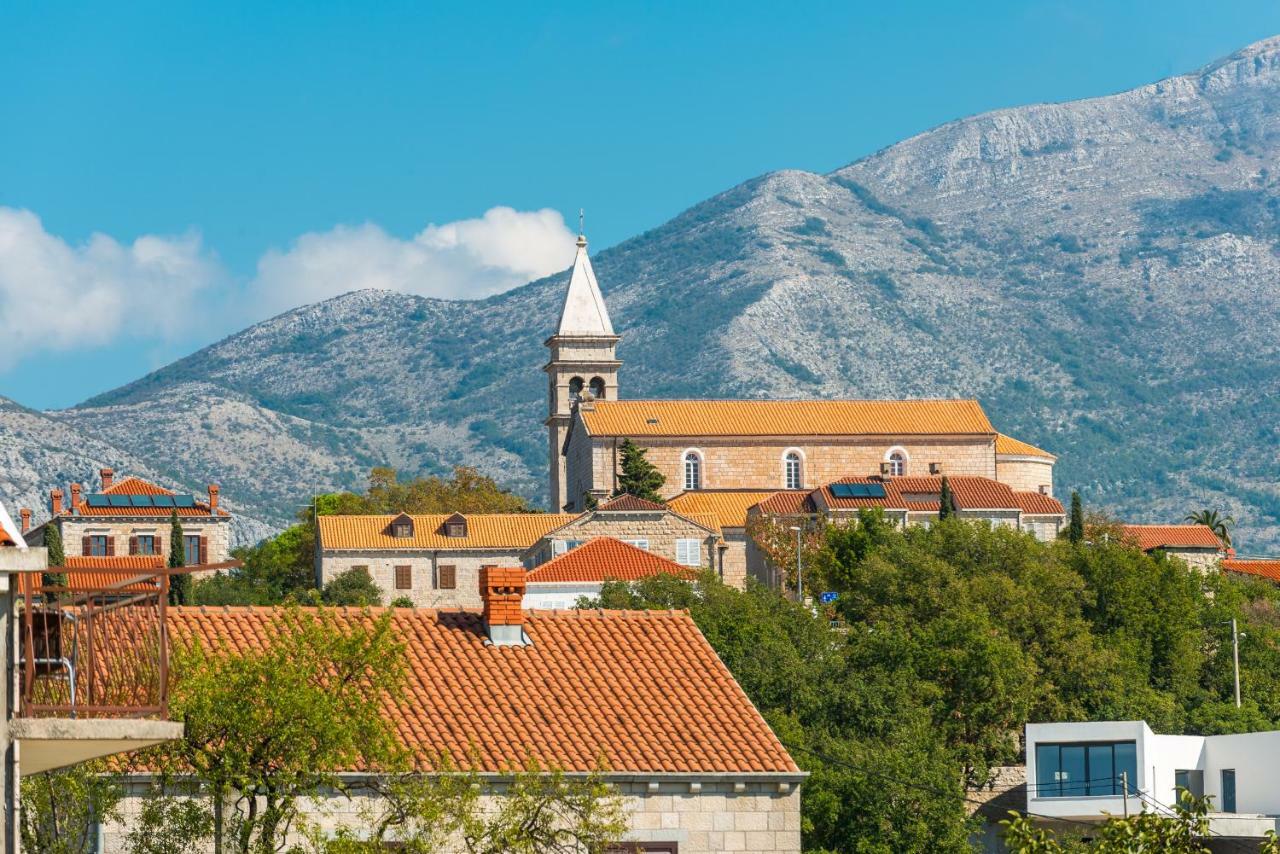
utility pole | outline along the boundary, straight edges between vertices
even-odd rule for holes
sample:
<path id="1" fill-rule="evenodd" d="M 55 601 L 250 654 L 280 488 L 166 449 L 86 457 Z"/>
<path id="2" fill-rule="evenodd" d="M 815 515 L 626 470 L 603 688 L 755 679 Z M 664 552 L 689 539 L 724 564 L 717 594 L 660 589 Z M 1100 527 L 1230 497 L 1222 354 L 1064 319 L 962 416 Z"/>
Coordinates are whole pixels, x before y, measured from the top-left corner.
<path id="1" fill-rule="evenodd" d="M 1241 708 L 1241 695 L 1239 661 L 1239 637 L 1237 629 L 1237 620 L 1233 617 L 1231 622 L 1233 645 L 1234 692 L 1235 704 L 1237 708 Z"/>
<path id="2" fill-rule="evenodd" d="M 1129 789 L 1128 784 L 1128 775 L 1127 771 L 1123 771 L 1121 775 L 1122 782 L 1123 804 L 1124 809 L 1123 810 L 1124 818 L 1128 819 L 1128 793 Z"/>

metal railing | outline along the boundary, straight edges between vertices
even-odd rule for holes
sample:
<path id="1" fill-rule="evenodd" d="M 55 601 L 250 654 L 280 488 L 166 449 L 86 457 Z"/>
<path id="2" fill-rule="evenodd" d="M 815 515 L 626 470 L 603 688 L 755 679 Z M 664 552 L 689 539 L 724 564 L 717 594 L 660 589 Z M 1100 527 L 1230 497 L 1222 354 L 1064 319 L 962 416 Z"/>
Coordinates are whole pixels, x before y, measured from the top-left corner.
<path id="1" fill-rule="evenodd" d="M 20 615 L 22 686 L 21 716 L 32 717 L 165 718 L 168 710 L 168 632 L 166 622 L 171 570 L 83 571 L 71 568 L 52 568 L 47 573 L 21 576 Z"/>

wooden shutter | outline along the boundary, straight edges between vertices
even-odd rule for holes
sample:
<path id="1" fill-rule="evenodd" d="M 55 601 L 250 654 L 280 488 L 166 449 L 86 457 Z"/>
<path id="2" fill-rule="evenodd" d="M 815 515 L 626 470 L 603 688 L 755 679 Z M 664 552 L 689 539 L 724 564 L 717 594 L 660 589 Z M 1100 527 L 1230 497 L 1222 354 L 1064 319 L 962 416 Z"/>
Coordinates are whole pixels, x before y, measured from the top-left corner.
<path id="1" fill-rule="evenodd" d="M 82 537 L 82 550 L 81 554 L 87 556 L 91 554 L 91 537 L 87 535 Z"/>
<path id="2" fill-rule="evenodd" d="M 439 574 L 439 587 L 442 589 L 456 589 L 456 566 L 452 565 L 441 565 L 438 570 Z"/>
<path id="3" fill-rule="evenodd" d="M 407 590 L 412 589 L 412 570 L 411 566 L 405 565 L 399 565 L 395 567 L 395 588 L 399 590 Z"/>
<path id="4" fill-rule="evenodd" d="M 106 556 L 115 556 L 115 539 L 114 535 L 107 535 L 105 539 L 106 541 Z"/>
<path id="5" fill-rule="evenodd" d="M 208 537 L 202 535 L 199 540 L 200 546 L 198 559 L 197 563 L 204 564 L 208 562 L 207 558 L 208 554 Z"/>
<path id="6" fill-rule="evenodd" d="M 163 548 L 162 537 L 157 533 L 153 538 L 153 554 L 165 556 L 167 558 L 167 554 Z"/>
<path id="7" fill-rule="evenodd" d="M 139 542 L 137 536 L 130 536 L 129 541 L 129 549 L 128 554 L 132 556 L 139 554 Z"/>

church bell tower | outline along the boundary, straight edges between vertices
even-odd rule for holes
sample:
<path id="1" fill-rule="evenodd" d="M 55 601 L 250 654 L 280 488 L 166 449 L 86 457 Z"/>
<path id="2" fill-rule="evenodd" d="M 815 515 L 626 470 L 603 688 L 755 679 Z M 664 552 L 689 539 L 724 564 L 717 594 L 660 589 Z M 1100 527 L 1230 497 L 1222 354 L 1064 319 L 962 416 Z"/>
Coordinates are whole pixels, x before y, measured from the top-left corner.
<path id="1" fill-rule="evenodd" d="M 545 342 L 550 351 L 550 358 L 544 369 L 548 376 L 548 416 L 545 422 L 548 429 L 550 472 L 549 496 L 551 512 L 560 512 L 567 507 L 581 508 L 583 495 L 569 495 L 570 485 L 566 483 L 566 463 L 563 448 L 575 405 L 585 397 L 598 400 L 614 400 L 618 393 L 617 377 L 621 362 L 616 359 L 616 346 L 620 338 L 615 334 L 588 255 L 586 237 L 580 232 L 573 267 L 557 329 Z"/>

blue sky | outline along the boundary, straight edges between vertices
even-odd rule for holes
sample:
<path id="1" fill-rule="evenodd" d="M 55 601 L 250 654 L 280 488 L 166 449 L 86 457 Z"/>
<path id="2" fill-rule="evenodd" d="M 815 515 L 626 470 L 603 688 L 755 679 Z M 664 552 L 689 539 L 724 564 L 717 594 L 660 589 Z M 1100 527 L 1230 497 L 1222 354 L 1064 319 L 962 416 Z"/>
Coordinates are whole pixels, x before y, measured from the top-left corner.
<path id="1" fill-rule="evenodd" d="M 565 247 L 579 207 L 585 207 L 593 249 L 603 248 L 659 224 L 702 198 L 781 167 L 828 171 L 941 122 L 999 107 L 1108 94 L 1199 66 L 1280 30 L 1280 3 L 1076 2 L 893 3 L 429 4 L 420 2 L 52 3 L 12 0 L 0 10 L 0 325 L 0 393 L 32 407 L 70 406 L 294 304 L 362 285 L 391 286 L 435 296 L 482 296 L 569 264 Z"/>

